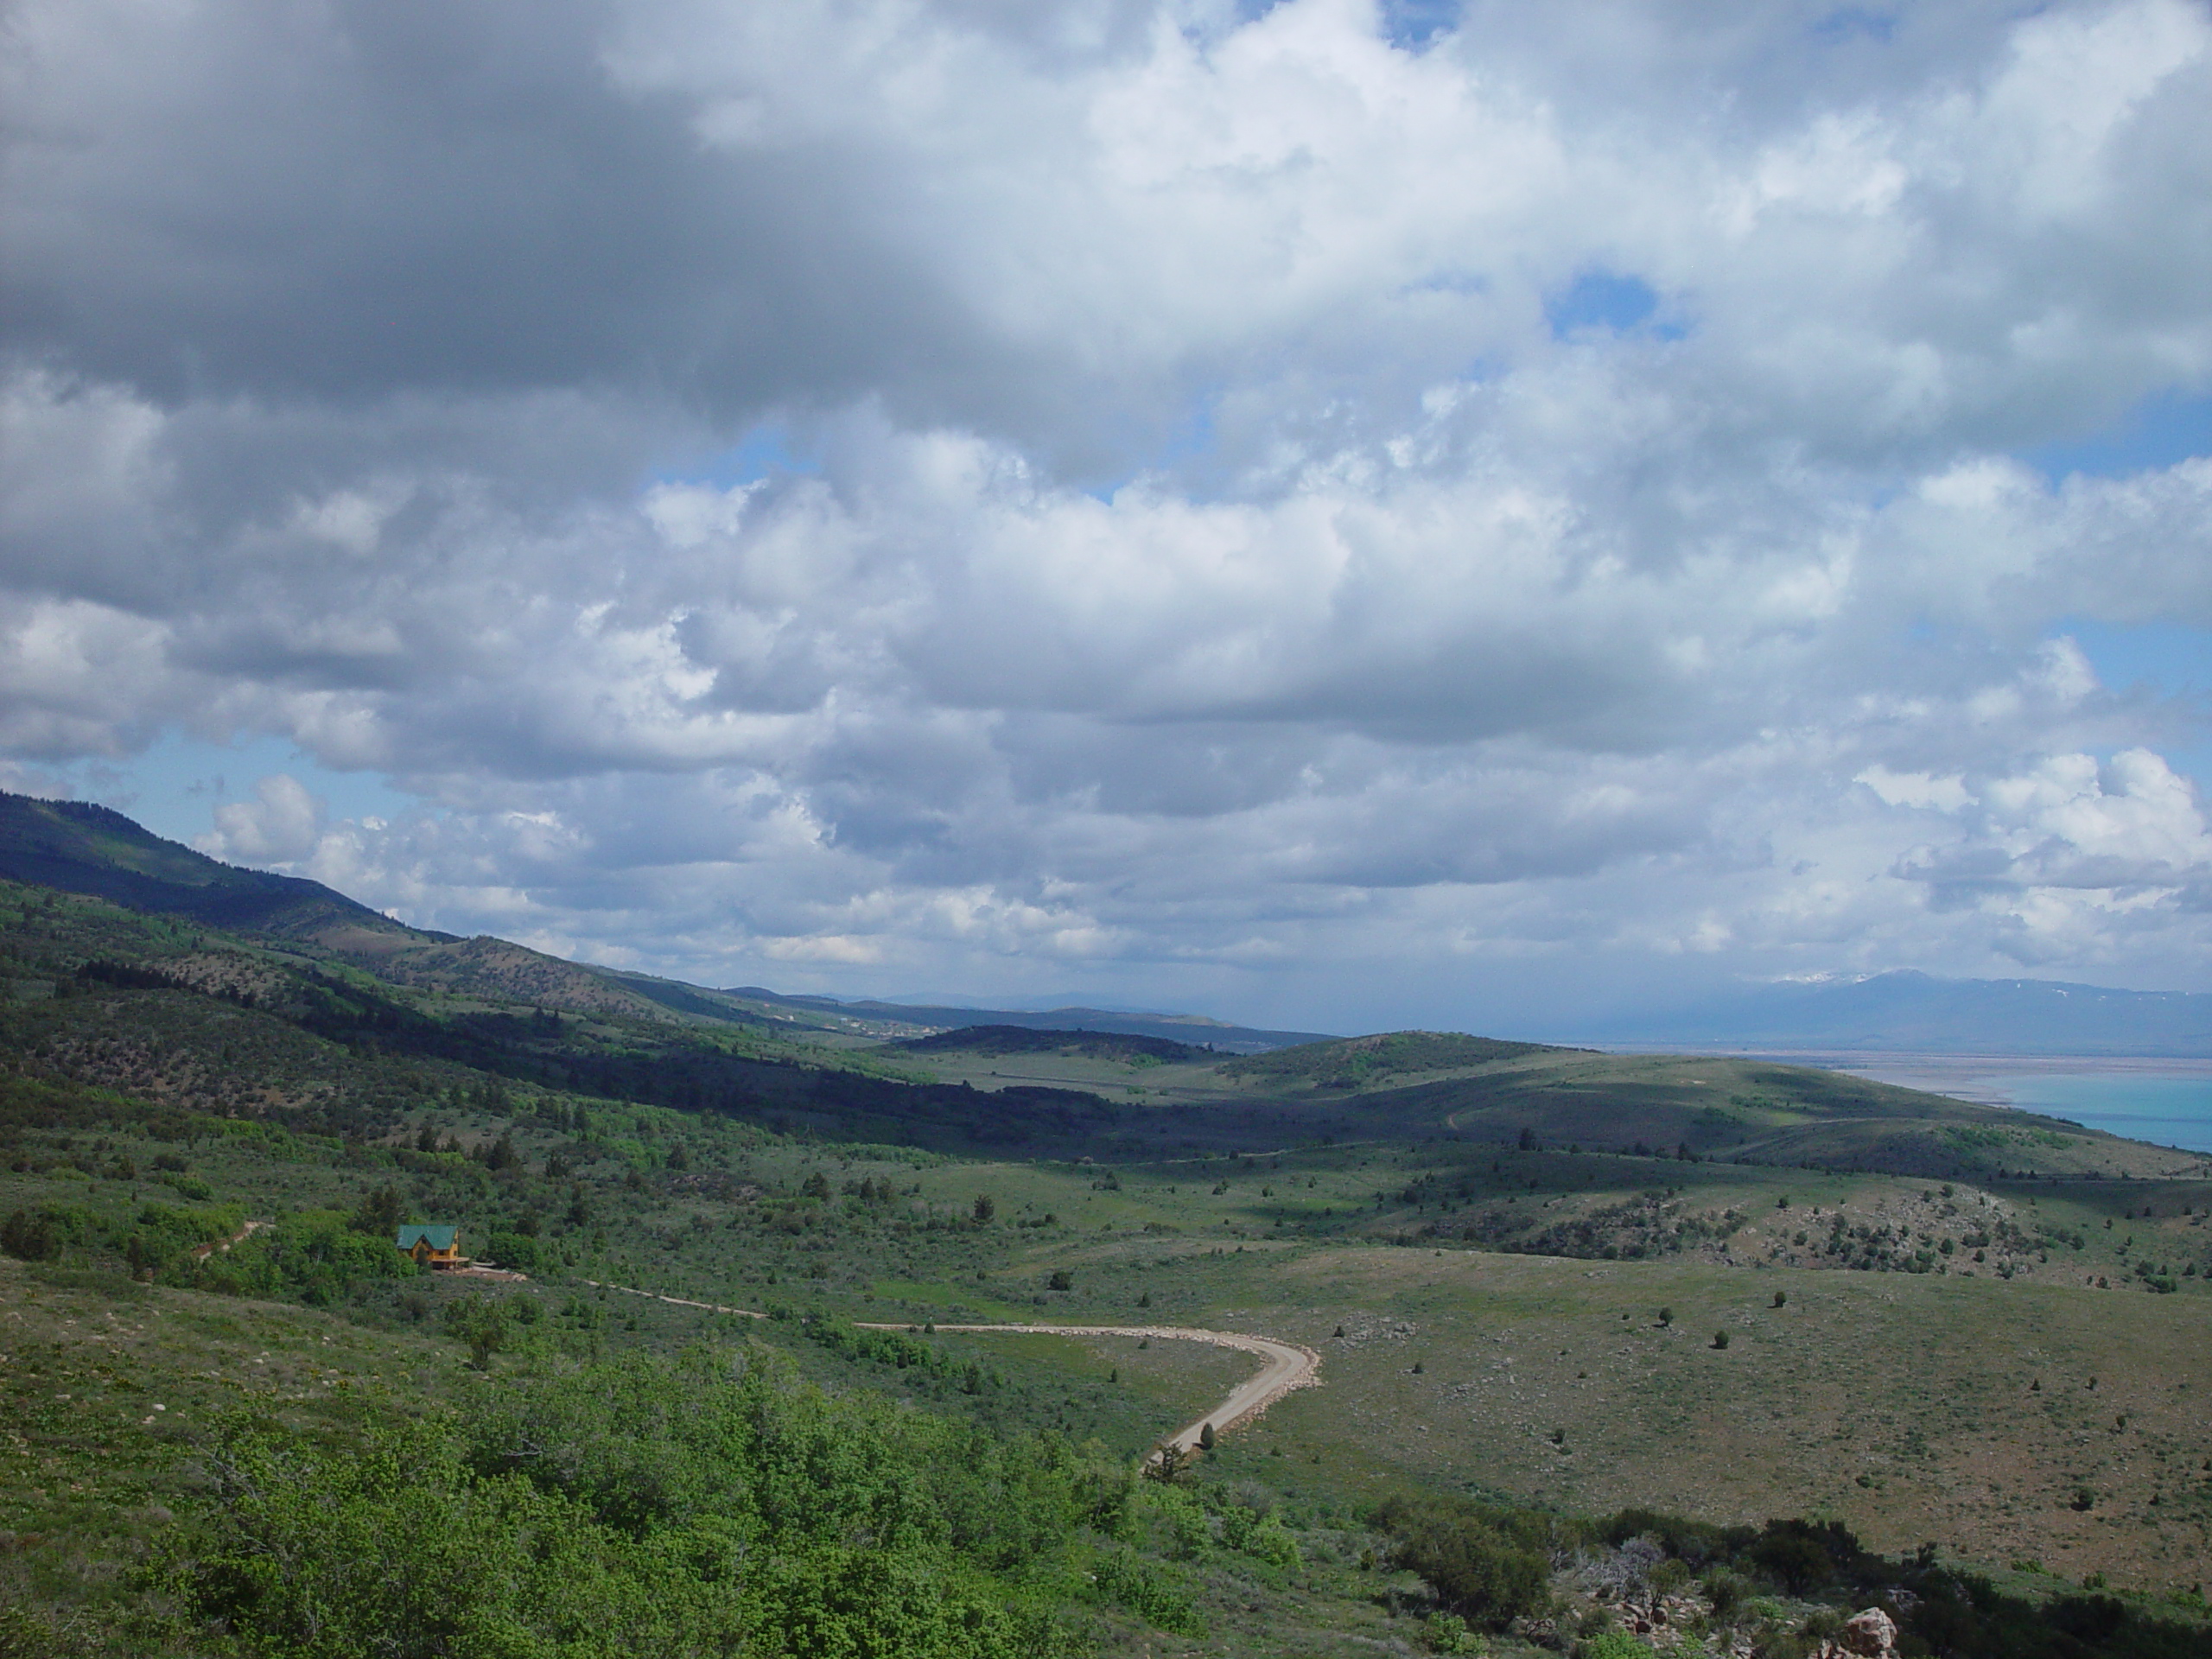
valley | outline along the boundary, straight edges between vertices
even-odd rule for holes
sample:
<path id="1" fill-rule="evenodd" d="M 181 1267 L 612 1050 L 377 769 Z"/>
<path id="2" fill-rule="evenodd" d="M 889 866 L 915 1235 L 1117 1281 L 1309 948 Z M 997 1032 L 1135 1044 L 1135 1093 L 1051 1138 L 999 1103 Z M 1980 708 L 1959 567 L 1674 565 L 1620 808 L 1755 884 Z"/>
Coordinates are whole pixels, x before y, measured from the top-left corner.
<path id="1" fill-rule="evenodd" d="M 1567 1618 L 1605 1624 L 1581 1579 L 1637 1537 L 1664 1536 L 1715 1640 L 1758 1628 L 1769 1652 L 1886 1584 L 1979 1605 L 1946 1652 L 2014 1652 L 2042 1608 L 2114 1608 L 2100 1653 L 2181 1653 L 2202 1637 L 2211 1529 L 2212 1161 L 2040 1116 L 1764 1060 L 1612 1054 L 1428 1032 L 1312 1042 L 1236 1055 L 1146 1033 L 803 1025 L 708 988 L 632 988 L 504 942 L 401 941 L 415 966 L 389 975 L 334 894 L 272 931 L 215 927 L 140 874 L 129 908 L 95 891 L 0 883 L 0 1319 L 13 1438 L 0 1474 L 0 1572 L 20 1638 L 86 1653 L 197 1651 L 176 1574 L 220 1557 L 245 1521 L 223 1459 L 329 1456 L 347 1446 L 475 1445 L 461 1465 L 404 1461 L 420 1503 L 461 1503 L 500 1410 L 580 1413 L 570 1386 L 699 1399 L 702 1413 L 769 1410 L 837 1422 L 893 1467 L 912 1435 L 969 1436 L 974 1457 L 1049 1471 L 1085 1516 L 1007 1554 L 938 1536 L 899 1560 L 973 1585 L 1014 1650 L 1319 1652 L 1351 1638 L 1534 1650 Z M 1319 1373 L 1157 1482 L 1138 1471 L 1163 1440 L 1183 1446 L 1254 1375 L 1255 1355 L 1168 1334 L 1193 1329 L 1311 1351 Z M 1420 1538 L 1460 1525 L 1548 1564 L 1551 1588 L 1526 1604 L 1442 1590 Z M 445 1224 L 505 1276 L 418 1271 L 391 1243 L 402 1222 Z M 695 1633 L 798 1618 L 752 1579 L 725 1604 L 705 1575 Z M 802 1557 L 833 1535 L 783 1532 L 756 1484 L 696 1503 Z M 1758 1580 L 1758 1552 L 1796 1524 L 1830 1529 L 1818 1571 Z M 626 1585 L 620 1513 L 569 1481 L 544 1501 L 601 1505 L 576 1520 Z M 1767 1599 L 1731 1624 L 1729 1560 Z M 262 1617 L 226 1601 L 224 1630 Z"/>

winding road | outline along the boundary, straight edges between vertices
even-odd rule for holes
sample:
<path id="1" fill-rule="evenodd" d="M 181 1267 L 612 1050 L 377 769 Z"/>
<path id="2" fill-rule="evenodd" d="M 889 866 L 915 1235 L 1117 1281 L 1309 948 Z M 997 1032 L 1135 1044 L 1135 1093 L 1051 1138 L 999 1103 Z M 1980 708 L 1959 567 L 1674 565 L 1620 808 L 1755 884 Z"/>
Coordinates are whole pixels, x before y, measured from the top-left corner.
<path id="1" fill-rule="evenodd" d="M 1128 1337 L 1198 1342 L 1252 1353 L 1262 1357 L 1261 1370 L 1231 1391 L 1222 1404 L 1160 1440 L 1159 1445 L 1180 1455 L 1198 1446 L 1207 1425 L 1220 1435 L 1255 1420 L 1280 1398 L 1300 1389 L 1319 1385 L 1319 1355 L 1311 1348 L 1268 1338 L 1192 1327 L 1033 1324 L 993 1325 L 938 1325 L 936 1331 L 985 1334 L 1033 1334 Z M 868 1324 L 861 1328 L 906 1330 L 909 1325 Z"/>
<path id="2" fill-rule="evenodd" d="M 937 1324 L 938 1332 L 1011 1335 L 1033 1334 L 1082 1337 L 1132 1337 L 1144 1339 L 1193 1341 L 1255 1354 L 1262 1361 L 1258 1371 L 1231 1391 L 1218 1407 L 1189 1422 L 1157 1443 L 1161 1450 L 1179 1457 L 1198 1446 L 1208 1425 L 1217 1437 L 1254 1421 L 1281 1398 L 1298 1389 L 1319 1385 L 1319 1354 L 1310 1347 L 1269 1338 L 1192 1326 L 1021 1324 Z M 655 1300 L 669 1305 L 756 1319 L 768 1317 L 760 1311 L 709 1303 L 584 1279 L 585 1285 Z M 913 1332 L 920 1327 L 909 1322 L 855 1322 L 858 1329 Z"/>

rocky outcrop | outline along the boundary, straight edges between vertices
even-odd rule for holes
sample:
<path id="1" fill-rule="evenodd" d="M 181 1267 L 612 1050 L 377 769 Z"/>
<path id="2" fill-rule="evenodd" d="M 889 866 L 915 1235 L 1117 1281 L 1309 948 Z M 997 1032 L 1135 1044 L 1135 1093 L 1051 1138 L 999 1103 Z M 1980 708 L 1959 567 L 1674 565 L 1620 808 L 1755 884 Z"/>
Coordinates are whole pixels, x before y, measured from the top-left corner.
<path id="1" fill-rule="evenodd" d="M 1890 1615 L 1880 1608 L 1868 1608 L 1859 1612 L 1847 1620 L 1840 1635 L 1826 1640 L 1815 1650 L 1814 1659 L 1894 1659 L 1897 1652 L 1897 1628 Z"/>

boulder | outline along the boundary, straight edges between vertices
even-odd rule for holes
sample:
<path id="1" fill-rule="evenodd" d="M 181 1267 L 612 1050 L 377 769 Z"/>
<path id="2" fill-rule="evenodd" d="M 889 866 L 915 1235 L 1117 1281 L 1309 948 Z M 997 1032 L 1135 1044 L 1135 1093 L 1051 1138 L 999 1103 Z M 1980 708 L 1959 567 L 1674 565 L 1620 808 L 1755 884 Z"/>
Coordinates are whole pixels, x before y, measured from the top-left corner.
<path id="1" fill-rule="evenodd" d="M 1851 1617 L 1839 1637 L 1821 1643 L 1814 1659 L 1896 1659 L 1898 1651 L 1897 1626 L 1888 1613 L 1878 1608 L 1868 1608 Z"/>

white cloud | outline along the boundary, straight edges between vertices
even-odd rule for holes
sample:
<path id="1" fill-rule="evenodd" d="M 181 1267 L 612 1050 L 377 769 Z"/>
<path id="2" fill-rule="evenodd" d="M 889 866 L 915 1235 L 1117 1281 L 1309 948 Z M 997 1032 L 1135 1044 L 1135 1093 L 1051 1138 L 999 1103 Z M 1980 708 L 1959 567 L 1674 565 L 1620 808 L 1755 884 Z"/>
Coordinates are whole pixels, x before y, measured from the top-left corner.
<path id="1" fill-rule="evenodd" d="M 325 820 L 275 779 L 219 817 L 209 846 L 302 871 L 456 931 L 486 927 L 712 977 L 787 972 L 1020 989 L 1028 964 L 1319 1019 L 1347 976 L 1382 1000 L 1715 973 L 2037 963 L 2196 984 L 2204 961 L 2201 808 L 2158 751 L 2191 728 L 2185 706 L 2108 690 L 2067 629 L 2158 621 L 2212 628 L 2212 459 L 2054 486 L 2018 456 L 2083 436 L 2150 394 L 2212 386 L 2211 22 L 2179 0 L 1924 9 L 1872 34 L 1813 5 L 1612 6 L 1605 17 L 1480 3 L 1421 51 L 1390 45 L 1368 4 L 1292 0 L 1247 22 L 1213 6 L 607 3 L 301 15 L 218 3 L 174 16 L 32 0 L 5 46 L 11 325 L 0 390 L 0 743 L 19 763 L 127 755 L 166 725 L 288 737 L 327 767 L 377 769 L 426 804 L 382 823 Z M 1561 297 L 1593 277 L 1652 303 L 1554 332 Z"/>
<path id="2" fill-rule="evenodd" d="M 254 800 L 219 804 L 213 808 L 214 830 L 197 842 L 200 850 L 226 861 L 257 865 L 292 865 L 305 860 L 317 849 L 327 817 L 327 805 L 287 773 L 261 778 L 255 785 Z"/>
<path id="3" fill-rule="evenodd" d="M 1894 772 L 1878 764 L 1856 775 L 1853 780 L 1869 786 L 1885 804 L 1955 812 L 1972 798 L 1959 777 L 1936 777 L 1925 772 Z"/>

